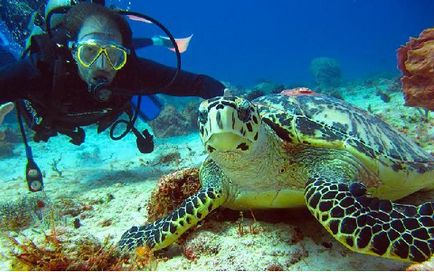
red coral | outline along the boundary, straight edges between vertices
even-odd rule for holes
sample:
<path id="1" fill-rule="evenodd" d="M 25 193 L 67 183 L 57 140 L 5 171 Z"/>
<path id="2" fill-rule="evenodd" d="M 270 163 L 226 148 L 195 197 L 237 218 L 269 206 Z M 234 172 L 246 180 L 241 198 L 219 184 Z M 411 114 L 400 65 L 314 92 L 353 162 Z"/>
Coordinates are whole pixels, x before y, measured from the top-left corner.
<path id="1" fill-rule="evenodd" d="M 198 191 L 201 186 L 199 180 L 199 170 L 196 168 L 188 168 L 186 169 L 180 170 L 160 178 L 157 187 L 153 192 L 147 208 L 148 214 L 148 220 L 152 222 L 168 214 L 180 205 L 184 200 Z"/>
<path id="2" fill-rule="evenodd" d="M 308 95 L 316 95 L 318 94 L 308 88 L 304 87 L 297 87 L 299 88 L 287 89 L 283 90 L 280 92 L 282 95 L 291 96 Z"/>
<path id="3" fill-rule="evenodd" d="M 401 79 L 403 85 L 403 89 L 407 106 L 417 106 L 424 107 L 430 110 L 434 110 L 434 27 L 423 31 L 418 38 L 411 38 L 405 46 L 401 46 L 397 51 L 398 65 L 399 69 L 404 73 Z"/>
<path id="4" fill-rule="evenodd" d="M 188 247 L 185 247 L 184 245 L 183 250 L 183 254 L 188 260 L 193 261 L 197 259 L 197 255 L 192 248 Z"/>

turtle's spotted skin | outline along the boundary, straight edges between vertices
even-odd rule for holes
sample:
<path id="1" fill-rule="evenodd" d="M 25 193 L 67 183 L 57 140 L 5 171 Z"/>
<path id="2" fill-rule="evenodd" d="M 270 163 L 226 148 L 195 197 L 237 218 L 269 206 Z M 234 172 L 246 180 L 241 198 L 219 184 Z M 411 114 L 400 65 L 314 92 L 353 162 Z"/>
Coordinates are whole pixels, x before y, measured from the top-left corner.
<path id="1" fill-rule="evenodd" d="M 120 242 L 121 247 L 131 249 L 138 246 L 149 246 L 153 251 L 168 246 L 190 227 L 194 225 L 214 209 L 220 206 L 241 210 L 259 208 L 286 208 L 306 206 L 322 225 L 339 241 L 353 251 L 396 259 L 420 262 L 428 259 L 434 254 L 434 201 L 420 205 L 398 204 L 393 201 L 418 191 L 434 189 L 434 158 L 391 128 L 377 117 L 337 99 L 311 93 L 300 93 L 293 95 L 284 93 L 260 97 L 252 102 L 236 97 L 219 97 L 205 101 L 200 105 L 198 122 L 202 141 L 209 154 L 200 171 L 201 191 L 186 200 L 176 211 L 152 224 L 132 228 L 123 235 Z"/>
<path id="2" fill-rule="evenodd" d="M 388 200 L 382 200 L 366 196 L 366 188 L 359 183 L 345 184 L 338 184 L 330 182 L 320 177 L 309 179 L 306 188 L 306 199 L 309 209 L 322 225 L 338 240 L 349 248 L 355 251 L 382 256 L 389 256 L 395 258 L 409 259 L 413 261 L 421 262 L 429 258 L 433 253 L 434 246 L 433 203 L 426 203 L 420 206 L 396 204 Z M 321 195 L 320 191 L 327 191 L 326 194 Z"/>
<path id="3" fill-rule="evenodd" d="M 188 198 L 183 202 L 179 208 L 166 217 L 160 219 L 151 224 L 134 227 L 125 232 L 121 238 L 120 246 L 129 250 L 131 250 L 137 247 L 146 246 L 155 250 L 157 250 L 168 246 L 176 240 L 184 231 L 180 231 L 195 225 L 201 220 L 210 212 L 218 206 L 213 201 L 218 198 L 222 191 L 218 191 L 214 188 L 207 188 Z"/>

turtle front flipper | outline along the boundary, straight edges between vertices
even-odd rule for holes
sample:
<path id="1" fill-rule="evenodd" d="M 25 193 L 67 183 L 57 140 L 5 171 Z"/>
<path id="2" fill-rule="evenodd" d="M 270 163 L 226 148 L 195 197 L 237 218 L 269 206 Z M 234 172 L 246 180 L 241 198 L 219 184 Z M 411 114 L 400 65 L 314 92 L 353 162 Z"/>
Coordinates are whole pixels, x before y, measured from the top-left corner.
<path id="1" fill-rule="evenodd" d="M 434 202 L 428 202 L 418 206 L 399 204 L 369 196 L 364 185 L 360 183 L 334 181 L 323 177 L 315 177 L 308 180 L 305 190 L 305 200 L 310 211 L 327 230 L 339 241 L 353 251 L 396 259 L 419 262 L 429 259 L 434 253 L 434 215 L 433 210 Z"/>
<path id="2" fill-rule="evenodd" d="M 201 220 L 205 218 L 210 212 L 222 205 L 227 197 L 227 193 L 222 186 L 227 178 L 212 160 L 208 159 L 202 164 L 199 175 L 203 188 L 193 195 L 184 200 L 179 207 L 167 216 L 160 219 L 152 223 L 142 226 L 135 226 L 131 228 L 123 234 L 119 242 L 119 247 L 124 250 L 131 250 L 137 247 L 145 246 L 154 251 L 167 247 L 174 242 L 186 231 L 197 224 Z"/>
<path id="3" fill-rule="evenodd" d="M 179 207 L 170 214 L 150 224 L 142 226 L 135 226 L 131 228 L 123 234 L 119 242 L 119 247 L 122 249 L 131 250 L 137 247 L 145 246 L 149 248 L 153 251 L 167 247 L 175 241 L 186 231 L 208 215 L 213 210 L 220 206 L 221 204 L 222 193 L 220 188 L 203 188 L 195 194 L 186 199 Z"/>

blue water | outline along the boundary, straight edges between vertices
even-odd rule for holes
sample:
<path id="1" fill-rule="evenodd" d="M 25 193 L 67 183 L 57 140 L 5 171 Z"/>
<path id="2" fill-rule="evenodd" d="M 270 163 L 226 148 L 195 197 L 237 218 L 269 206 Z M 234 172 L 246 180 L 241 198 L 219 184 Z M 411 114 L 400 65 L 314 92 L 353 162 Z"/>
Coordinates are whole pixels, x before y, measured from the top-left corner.
<path id="1" fill-rule="evenodd" d="M 286 83 L 300 83 L 313 80 L 308 67 L 312 59 L 321 56 L 335 58 L 340 62 L 344 79 L 355 79 L 382 73 L 399 74 L 396 65 L 396 51 L 399 46 L 405 44 L 411 36 L 418 36 L 423 29 L 434 26 L 434 0 L 335 0 L 331 1 L 321 0 L 306 1 L 302 0 L 224 0 L 214 1 L 192 0 L 190 1 L 132 1 L 131 10 L 143 12 L 158 19 L 168 27 L 175 36 L 186 36 L 194 34 L 189 50 L 183 56 L 183 67 L 190 71 L 209 74 L 221 80 L 248 86 L 263 79 Z"/>
<path id="2" fill-rule="evenodd" d="M 182 63 L 184 69 L 194 72 L 208 74 L 220 80 L 247 87 L 263 80 L 269 80 L 281 83 L 305 85 L 313 80 L 309 67 L 311 60 L 318 57 L 335 58 L 341 65 L 343 80 L 349 80 L 384 74 L 400 75 L 396 65 L 396 49 L 408 41 L 409 37 L 418 35 L 425 28 L 434 27 L 434 0 L 335 0 L 331 1 L 321 0 L 238 0 L 202 1 L 198 0 L 184 1 L 141 1 L 107 0 L 108 5 L 114 4 L 121 8 L 126 8 L 149 15 L 157 19 L 169 29 L 175 37 L 184 37 L 194 34 L 189 50 L 183 54 Z M 175 65 L 175 56 L 166 50 L 148 48 L 139 52 L 143 56 L 171 65 Z M 163 34 L 145 24 L 133 27 L 136 36 L 151 36 L 155 34 Z"/>

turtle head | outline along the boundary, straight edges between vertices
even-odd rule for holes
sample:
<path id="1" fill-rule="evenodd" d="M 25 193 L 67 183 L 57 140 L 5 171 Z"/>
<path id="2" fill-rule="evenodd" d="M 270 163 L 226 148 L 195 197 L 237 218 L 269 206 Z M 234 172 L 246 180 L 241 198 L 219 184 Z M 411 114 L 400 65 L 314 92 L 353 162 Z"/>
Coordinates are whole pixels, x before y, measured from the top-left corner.
<path id="1" fill-rule="evenodd" d="M 218 97 L 208 100 L 203 101 L 199 108 L 198 126 L 199 126 L 201 139 L 207 151 L 211 153 L 215 151 L 226 152 L 249 152 L 254 144 L 258 139 L 258 135 L 261 123 L 260 115 L 256 106 L 244 98 L 223 96 L 225 97 Z"/>

